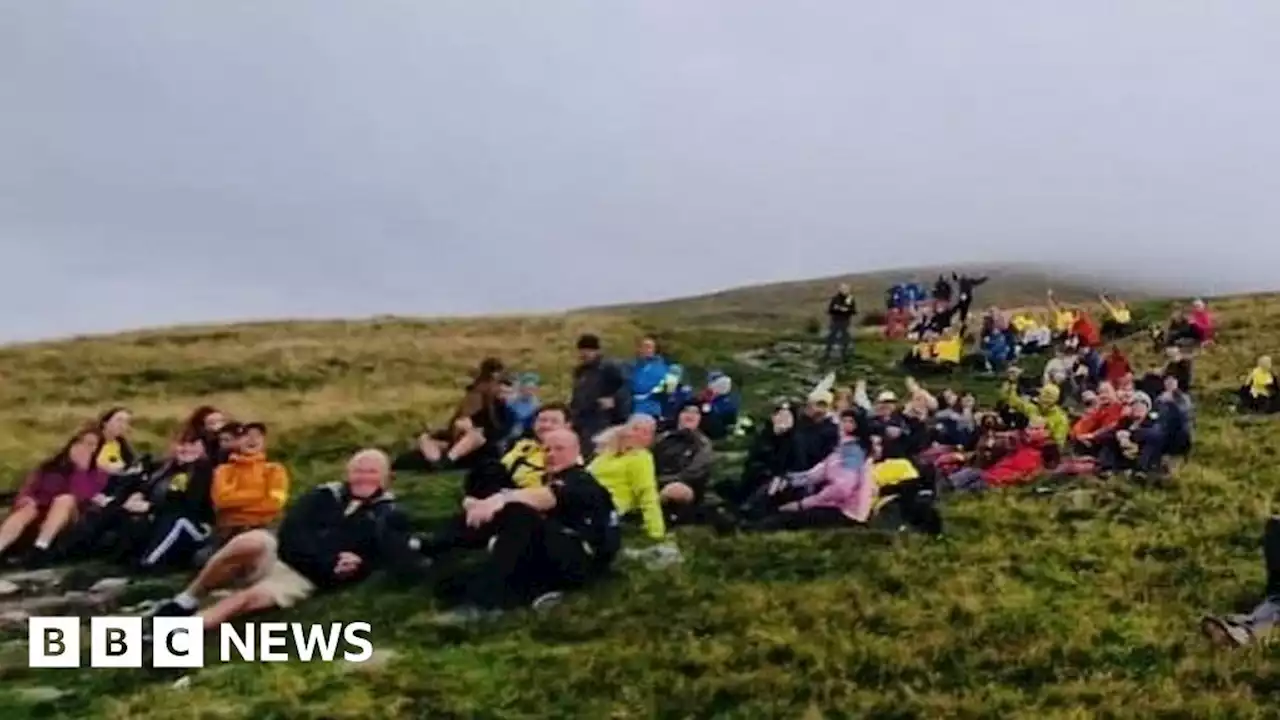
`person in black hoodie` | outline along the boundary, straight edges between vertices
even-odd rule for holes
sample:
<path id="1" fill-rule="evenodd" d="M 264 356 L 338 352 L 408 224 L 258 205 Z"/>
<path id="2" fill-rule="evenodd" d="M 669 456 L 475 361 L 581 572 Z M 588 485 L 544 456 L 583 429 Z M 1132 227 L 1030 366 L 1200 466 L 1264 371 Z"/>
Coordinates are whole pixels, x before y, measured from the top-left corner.
<path id="1" fill-rule="evenodd" d="M 846 362 L 851 351 L 852 343 L 852 337 L 850 331 L 852 320 L 857 311 L 856 303 L 848 285 L 842 283 L 838 288 L 837 293 L 830 299 L 827 310 L 829 321 L 829 326 L 823 358 L 823 362 L 827 362 L 830 358 L 833 349 L 838 343 L 841 353 L 841 363 Z"/>
<path id="2" fill-rule="evenodd" d="M 406 563 L 419 561 L 406 518 L 387 488 L 390 460 L 381 450 L 367 449 L 356 453 L 347 464 L 347 482 L 322 485 L 306 493 L 287 513 L 277 536 L 262 528 L 241 533 L 221 548 L 183 592 L 156 607 L 149 615 L 156 616 L 195 614 L 204 595 L 248 575 L 249 585 L 199 613 L 207 630 L 235 617 L 272 608 L 288 608 L 319 591 L 336 589 L 358 583 L 380 568 L 406 569 Z"/>
<path id="3" fill-rule="evenodd" d="M 953 289 L 952 285 L 944 275 L 940 274 L 935 283 L 933 289 L 932 296 L 935 301 L 940 301 L 946 304 L 950 304 L 953 294 Z"/>
<path id="4" fill-rule="evenodd" d="M 142 551 L 138 554 L 138 564 L 142 570 L 188 566 L 210 535 L 214 520 L 214 510 L 210 494 L 216 461 L 207 454 L 207 438 L 196 436 L 178 445 L 171 459 L 153 473 L 146 496 L 135 500 L 135 509 L 149 511 L 152 518 Z"/>
<path id="5" fill-rule="evenodd" d="M 577 343 L 579 364 L 573 372 L 573 389 L 570 402 L 571 424 L 578 435 L 584 458 L 589 460 L 593 453 L 592 439 L 610 427 L 623 424 L 631 414 L 631 394 L 623 372 L 616 364 L 603 358 L 599 336 L 587 334 L 580 337 Z"/>
<path id="6" fill-rule="evenodd" d="M 581 465 L 581 452 L 577 437 L 570 429 L 550 432 L 545 439 L 547 475 L 544 487 L 527 488 L 500 493 L 482 500 L 464 499 L 463 512 L 440 532 L 423 541 L 422 552 L 435 560 L 459 550 L 489 548 L 487 559 L 467 583 L 463 606 L 435 618 L 438 625 L 457 625 L 485 619 L 504 610 L 527 604 L 541 610 L 559 601 L 563 591 L 578 588 L 605 573 L 620 550 L 620 523 L 610 493 Z"/>
<path id="7" fill-rule="evenodd" d="M 804 470 L 811 468 L 827 458 L 839 446 L 839 426 L 830 413 L 834 398 L 830 390 L 811 394 L 804 412 L 797 420 L 795 432 L 799 467 Z"/>
<path id="8" fill-rule="evenodd" d="M 769 422 L 761 427 L 749 448 L 740 479 L 737 483 L 727 480 L 718 482 L 714 485 L 715 493 L 734 507 L 744 502 L 760 488 L 777 478 L 806 469 L 796 441 L 795 416 L 791 404 L 784 402 L 778 404 L 774 409 Z"/>

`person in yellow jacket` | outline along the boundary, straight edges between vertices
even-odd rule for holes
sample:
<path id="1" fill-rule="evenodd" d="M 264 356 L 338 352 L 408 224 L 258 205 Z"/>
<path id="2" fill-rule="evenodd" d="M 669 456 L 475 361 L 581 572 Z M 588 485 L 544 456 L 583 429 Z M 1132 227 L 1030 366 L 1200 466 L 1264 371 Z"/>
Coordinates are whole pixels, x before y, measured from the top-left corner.
<path id="1" fill-rule="evenodd" d="M 241 437 L 237 450 L 226 463 L 219 465 L 215 471 L 211 491 L 211 497 L 215 512 L 216 537 L 220 543 L 244 531 L 268 526 L 279 518 L 289 495 L 290 476 L 284 465 L 266 460 L 266 426 L 261 423 L 248 423 L 236 428 Z"/>
<path id="2" fill-rule="evenodd" d="M 936 363 L 943 366 L 953 365 L 958 366 L 962 360 L 963 339 L 955 329 L 949 329 L 934 343 L 933 350 L 934 358 Z"/>
<path id="3" fill-rule="evenodd" d="M 1127 336 L 1131 331 L 1133 319 L 1131 310 L 1124 301 L 1111 299 L 1105 293 L 1098 296 L 1107 314 L 1101 329 L 1104 339 L 1114 339 Z"/>
<path id="4" fill-rule="evenodd" d="M 587 469 L 610 494 L 619 516 L 625 516 L 634 511 L 641 513 L 646 534 L 652 539 L 658 540 L 665 537 L 666 529 L 653 457 L 650 450 L 656 431 L 656 422 L 651 416 L 639 414 L 632 416 L 624 425 L 608 429 L 594 439 L 599 452 Z"/>
<path id="5" fill-rule="evenodd" d="M 1248 375 L 1243 386 L 1240 391 L 1241 407 L 1246 411 L 1258 413 L 1270 413 L 1277 411 L 1277 403 L 1280 397 L 1277 386 L 1277 380 L 1272 368 L 1272 359 L 1267 356 L 1259 357 L 1257 364 Z"/>
<path id="6" fill-rule="evenodd" d="M 1065 448 L 1071 425 L 1070 418 L 1060 405 L 1061 391 L 1057 385 L 1047 384 L 1041 387 L 1034 402 L 1019 395 L 1017 391 L 1016 373 L 1011 373 L 1011 379 L 1002 386 L 1001 398 L 1011 409 L 1025 416 L 1030 420 L 1043 419 L 1047 435 L 1061 448 Z"/>
<path id="7" fill-rule="evenodd" d="M 568 407 L 561 403 L 550 403 L 541 407 L 533 416 L 533 436 L 522 438 L 515 442 L 500 461 L 510 476 L 513 485 L 518 488 L 542 487 L 544 481 L 546 464 L 545 438 L 554 432 L 568 427 Z"/>

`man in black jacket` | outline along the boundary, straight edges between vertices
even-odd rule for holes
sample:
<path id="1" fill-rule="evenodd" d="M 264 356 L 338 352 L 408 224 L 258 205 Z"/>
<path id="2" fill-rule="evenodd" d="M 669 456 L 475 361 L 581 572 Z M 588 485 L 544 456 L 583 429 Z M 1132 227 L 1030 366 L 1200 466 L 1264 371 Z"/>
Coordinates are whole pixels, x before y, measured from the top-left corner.
<path id="1" fill-rule="evenodd" d="M 651 448 L 663 508 L 669 523 L 692 522 L 696 520 L 695 508 L 701 503 L 711 478 L 714 455 L 713 443 L 700 429 L 703 416 L 699 405 L 691 403 L 685 406 L 678 415 L 676 428 L 660 436 Z"/>
<path id="2" fill-rule="evenodd" d="M 589 459 L 593 453 L 592 438 L 610 427 L 624 423 L 630 415 L 630 393 L 622 370 L 615 364 L 603 358 L 599 336 L 587 334 L 580 337 L 577 346 L 580 361 L 573 374 L 573 389 L 570 404 L 571 424 L 577 432 L 584 457 Z"/>
<path id="3" fill-rule="evenodd" d="M 322 485 L 305 494 L 287 513 L 278 535 L 262 529 L 248 531 L 233 538 L 216 553 L 184 591 L 153 610 L 151 615 L 189 615 L 198 611 L 201 599 L 210 592 L 248 576 L 249 585 L 199 613 L 210 630 L 223 622 L 248 613 L 275 608 L 288 608 L 317 592 L 347 586 L 363 580 L 379 567 L 404 567 L 403 563 L 421 561 L 412 547 L 407 520 L 386 488 L 391 461 L 381 450 L 369 449 L 356 453 L 347 464 L 347 482 Z"/>
<path id="4" fill-rule="evenodd" d="M 513 490 L 481 500 L 464 499 L 462 516 L 442 534 L 423 542 L 423 552 L 435 558 L 457 550 L 489 547 L 488 557 L 466 586 L 466 604 L 435 619 L 441 625 L 462 624 L 484 619 L 509 608 L 531 603 L 538 610 L 558 602 L 562 591 L 580 587 L 607 570 L 620 549 L 620 527 L 611 496 L 580 464 L 580 449 L 576 435 L 567 429 L 550 432 L 545 439 L 547 473 L 544 486 Z"/>
<path id="5" fill-rule="evenodd" d="M 853 317 L 856 313 L 856 303 L 848 285 L 841 283 L 837 292 L 830 300 L 828 306 L 829 328 L 822 362 L 827 362 L 830 358 L 833 348 L 839 343 L 841 354 L 841 363 L 846 362 L 852 348 L 852 340 L 850 329 Z"/>

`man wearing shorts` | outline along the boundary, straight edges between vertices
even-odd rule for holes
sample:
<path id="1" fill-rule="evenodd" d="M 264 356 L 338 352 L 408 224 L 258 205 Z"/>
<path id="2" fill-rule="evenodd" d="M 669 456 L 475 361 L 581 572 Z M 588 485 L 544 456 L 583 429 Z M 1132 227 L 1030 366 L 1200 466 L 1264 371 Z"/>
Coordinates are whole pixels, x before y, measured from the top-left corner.
<path id="1" fill-rule="evenodd" d="M 243 588 L 199 613 L 208 629 L 249 612 L 290 607 L 319 591 L 346 586 L 362 580 L 379 566 L 394 565 L 417 555 L 411 550 L 407 518 L 400 511 L 387 487 L 390 461 L 381 450 L 367 449 L 357 453 L 348 461 L 346 482 L 323 485 L 308 492 L 288 511 L 277 536 L 267 529 L 248 530 L 232 538 L 211 558 L 187 589 L 154 609 L 151 616 L 196 614 L 203 598 L 216 589 L 240 583 Z"/>

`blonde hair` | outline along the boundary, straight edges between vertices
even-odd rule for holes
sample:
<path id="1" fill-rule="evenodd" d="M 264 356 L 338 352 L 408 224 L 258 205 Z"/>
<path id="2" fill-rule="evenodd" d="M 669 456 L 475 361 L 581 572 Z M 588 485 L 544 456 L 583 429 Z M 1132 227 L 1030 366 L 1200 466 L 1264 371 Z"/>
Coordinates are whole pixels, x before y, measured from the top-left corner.
<path id="1" fill-rule="evenodd" d="M 630 416 L 624 424 L 611 427 L 594 436 L 593 443 L 599 449 L 603 449 L 612 452 L 618 452 L 622 450 L 622 444 L 627 436 L 627 431 L 640 426 L 656 427 L 656 421 L 652 416 L 641 413 L 637 413 Z"/>

